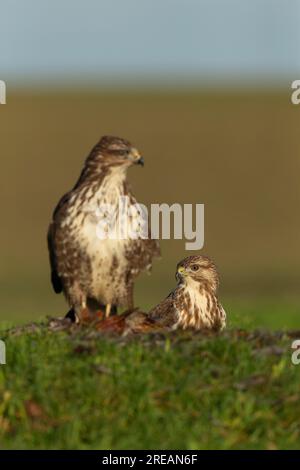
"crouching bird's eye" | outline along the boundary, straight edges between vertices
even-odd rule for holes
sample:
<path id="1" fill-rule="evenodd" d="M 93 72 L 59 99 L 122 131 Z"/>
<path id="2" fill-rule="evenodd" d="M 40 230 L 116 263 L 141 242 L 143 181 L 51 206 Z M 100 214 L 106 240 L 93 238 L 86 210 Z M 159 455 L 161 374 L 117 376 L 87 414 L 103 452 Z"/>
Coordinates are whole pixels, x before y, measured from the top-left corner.
<path id="1" fill-rule="evenodd" d="M 192 265 L 191 267 L 192 271 L 196 272 L 197 271 L 199 270 L 199 266 L 197 265 Z"/>

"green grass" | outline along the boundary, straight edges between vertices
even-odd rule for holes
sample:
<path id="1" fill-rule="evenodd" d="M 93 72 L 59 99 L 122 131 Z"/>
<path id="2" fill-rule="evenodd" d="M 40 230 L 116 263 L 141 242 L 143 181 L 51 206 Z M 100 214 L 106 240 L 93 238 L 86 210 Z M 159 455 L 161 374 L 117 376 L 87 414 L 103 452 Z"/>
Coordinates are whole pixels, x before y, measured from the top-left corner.
<path id="1" fill-rule="evenodd" d="M 45 326 L 40 325 L 32 330 L 12 330 L 1 335 L 6 341 L 8 365 L 0 366 L 0 444 L 3 449 L 173 449 L 252 449 L 299 448 L 300 424 L 296 418 L 300 411 L 300 368 L 291 364 L 291 336 L 274 332 L 231 329 L 217 336 L 207 336 L 182 332 L 166 335 L 138 337 L 130 339 L 105 337 L 87 329 L 74 329 L 58 332 L 49 331 Z"/>

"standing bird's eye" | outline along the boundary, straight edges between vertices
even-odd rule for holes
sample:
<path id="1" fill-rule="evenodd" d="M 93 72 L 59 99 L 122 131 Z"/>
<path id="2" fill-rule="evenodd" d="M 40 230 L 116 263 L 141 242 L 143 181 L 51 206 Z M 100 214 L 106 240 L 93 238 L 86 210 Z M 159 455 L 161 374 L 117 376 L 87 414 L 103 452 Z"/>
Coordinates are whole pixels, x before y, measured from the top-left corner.
<path id="1" fill-rule="evenodd" d="M 191 270 L 195 272 L 199 270 L 199 266 L 197 265 L 192 265 L 191 268 Z"/>
<path id="2" fill-rule="evenodd" d="M 110 147 L 109 150 L 109 152 L 117 156 L 128 156 L 130 152 L 130 150 L 126 148 L 118 148 Z"/>

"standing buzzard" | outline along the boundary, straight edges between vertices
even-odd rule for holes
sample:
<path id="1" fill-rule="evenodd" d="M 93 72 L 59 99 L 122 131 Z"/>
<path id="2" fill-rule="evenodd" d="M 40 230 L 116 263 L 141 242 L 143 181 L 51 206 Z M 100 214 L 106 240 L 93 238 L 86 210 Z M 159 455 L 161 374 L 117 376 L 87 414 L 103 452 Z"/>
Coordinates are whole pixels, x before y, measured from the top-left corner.
<path id="1" fill-rule="evenodd" d="M 208 330 L 221 331 L 226 325 L 226 314 L 217 297 L 217 290 L 219 282 L 219 277 L 215 265 L 208 257 L 198 255 L 188 257 L 178 263 L 176 275 L 177 285 L 167 298 L 160 303 L 147 314 L 137 311 L 108 319 L 99 323 L 98 328 L 103 331 L 111 331 L 119 334 L 138 333 L 145 333 L 166 330 L 185 329 L 189 328 L 197 330 Z"/>
<path id="2" fill-rule="evenodd" d="M 144 164 L 143 159 L 137 150 L 125 139 L 105 135 L 95 146 L 86 160 L 80 176 L 73 189 L 63 196 L 55 209 L 48 233 L 48 244 L 50 260 L 52 285 L 56 293 L 64 293 L 71 308 L 69 315 L 75 315 L 78 320 L 100 309 L 105 309 L 107 316 L 119 306 L 133 307 L 133 293 L 134 279 L 140 272 L 151 269 L 152 258 L 160 254 L 158 242 L 150 238 L 99 238 L 97 231 L 99 220 L 96 208 L 109 206 L 113 208 L 113 214 L 118 213 L 121 198 L 126 196 L 130 207 L 137 203 L 126 181 L 127 169 L 134 164 Z M 128 225 L 133 222 L 131 214 L 127 221 Z"/>

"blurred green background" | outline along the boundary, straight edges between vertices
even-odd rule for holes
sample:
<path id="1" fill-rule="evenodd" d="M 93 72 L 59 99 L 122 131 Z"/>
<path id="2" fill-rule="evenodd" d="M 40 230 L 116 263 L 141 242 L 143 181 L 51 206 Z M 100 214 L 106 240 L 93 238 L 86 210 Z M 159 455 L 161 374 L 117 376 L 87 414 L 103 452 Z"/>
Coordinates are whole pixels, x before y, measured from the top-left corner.
<path id="1" fill-rule="evenodd" d="M 145 156 L 145 168 L 130 168 L 129 177 L 138 200 L 145 203 L 205 203 L 205 245 L 202 252 L 215 260 L 221 274 L 220 295 L 232 325 L 284 327 L 299 326 L 299 264 L 300 260 L 299 245 L 300 226 L 299 213 L 300 188 L 299 183 L 299 110 L 290 104 L 289 90 L 258 88 L 219 89 L 199 88 L 162 90 L 150 89 L 119 91 L 115 89 L 81 89 L 76 90 L 10 91 L 9 104 L 1 107 L 0 145 L 1 151 L 1 261 L 0 272 L 1 292 L 0 323 L 25 322 L 65 313 L 67 308 L 62 296 L 55 295 L 50 284 L 46 236 L 47 228 L 54 207 L 61 195 L 73 185 L 91 148 L 102 135 L 109 134 L 122 136 L 132 141 Z M 146 310 L 169 293 L 175 282 L 174 276 L 176 263 L 190 253 L 185 251 L 184 241 L 162 241 L 162 260 L 154 262 L 152 277 L 142 276 L 136 284 L 136 304 Z"/>

